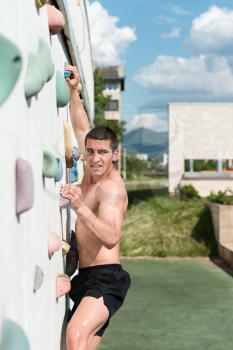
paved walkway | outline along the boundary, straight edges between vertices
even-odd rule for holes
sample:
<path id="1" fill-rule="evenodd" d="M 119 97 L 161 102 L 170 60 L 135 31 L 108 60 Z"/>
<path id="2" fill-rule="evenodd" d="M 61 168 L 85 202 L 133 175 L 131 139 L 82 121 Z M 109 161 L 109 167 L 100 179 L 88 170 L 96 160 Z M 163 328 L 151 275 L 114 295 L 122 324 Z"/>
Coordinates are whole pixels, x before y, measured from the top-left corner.
<path id="1" fill-rule="evenodd" d="M 145 186 L 152 187 L 152 188 L 156 186 L 161 187 L 168 187 L 168 180 L 158 180 L 142 181 L 136 181 L 131 180 L 133 181 L 125 181 L 126 186 Z"/>
<path id="2" fill-rule="evenodd" d="M 233 320 L 233 277 L 225 271 L 225 265 L 218 259 L 217 265 L 208 259 L 190 259 L 168 258 L 166 259 L 131 259 L 123 260 L 123 265 L 132 275 L 132 286 L 124 305 L 113 318 L 105 335 L 100 349 L 117 350 L 218 350 L 233 349 L 233 334 L 232 330 Z"/>

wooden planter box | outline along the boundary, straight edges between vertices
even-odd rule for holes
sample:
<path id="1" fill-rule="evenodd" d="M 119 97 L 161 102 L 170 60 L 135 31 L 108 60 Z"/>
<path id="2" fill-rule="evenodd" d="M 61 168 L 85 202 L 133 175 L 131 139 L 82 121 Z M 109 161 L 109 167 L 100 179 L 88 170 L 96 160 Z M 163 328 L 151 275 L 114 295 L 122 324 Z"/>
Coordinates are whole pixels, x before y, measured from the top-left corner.
<path id="1" fill-rule="evenodd" d="M 233 242 L 233 205 L 225 205 L 213 203 L 209 203 L 209 205 L 211 212 L 215 235 L 217 242 L 222 243 Z"/>
<path id="2" fill-rule="evenodd" d="M 209 203 L 209 207 L 210 207 L 213 224 L 214 227 L 215 237 L 218 243 L 218 252 L 221 258 L 226 262 L 233 267 L 233 205 L 224 205 L 213 203 Z"/>

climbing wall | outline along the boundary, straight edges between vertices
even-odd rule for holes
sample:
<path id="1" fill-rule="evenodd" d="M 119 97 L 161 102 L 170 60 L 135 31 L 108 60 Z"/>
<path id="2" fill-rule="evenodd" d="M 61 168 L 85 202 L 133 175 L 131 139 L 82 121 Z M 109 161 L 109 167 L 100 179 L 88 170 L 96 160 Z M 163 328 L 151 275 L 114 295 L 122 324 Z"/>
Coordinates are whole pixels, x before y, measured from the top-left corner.
<path id="1" fill-rule="evenodd" d="M 93 115 L 93 75 L 86 9 L 84 1 L 62 1 L 51 3 L 62 13 L 55 13 L 59 21 L 52 26 L 48 21 L 48 7 L 45 0 L 12 0 L 7 3 L 7 13 L 5 2 L 0 1 L 0 206 L 1 210 L 0 299 L 0 350 L 14 349 L 53 350 L 63 349 L 62 329 L 67 307 L 67 298 L 58 291 L 59 283 L 65 279 L 66 256 L 62 254 L 62 240 L 67 241 L 74 223 L 74 218 L 69 225 L 70 216 L 69 209 L 59 201 L 60 184 L 67 182 L 71 172 L 66 168 L 67 162 L 64 144 L 64 123 L 70 128 L 69 105 L 69 91 L 63 76 L 65 62 L 77 64 L 80 72 L 83 89 L 81 94 L 91 122 Z M 71 132 L 71 158 L 73 157 L 72 148 L 78 146 Z M 72 38 L 66 38 L 65 28 L 72 32 Z M 75 22 L 79 17 L 83 21 L 79 24 Z M 73 181 L 79 180 L 73 172 Z M 77 167 L 81 168 L 79 159 Z"/>

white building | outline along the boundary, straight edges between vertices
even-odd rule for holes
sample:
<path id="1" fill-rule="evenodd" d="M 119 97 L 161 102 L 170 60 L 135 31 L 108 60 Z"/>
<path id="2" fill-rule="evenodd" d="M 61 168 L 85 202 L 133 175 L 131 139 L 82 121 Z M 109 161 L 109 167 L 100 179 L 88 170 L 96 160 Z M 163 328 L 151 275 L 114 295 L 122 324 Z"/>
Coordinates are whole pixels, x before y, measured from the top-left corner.
<path id="1" fill-rule="evenodd" d="M 138 153 L 136 154 L 136 158 L 140 160 L 147 161 L 148 159 L 148 154 Z"/>
<path id="2" fill-rule="evenodd" d="M 180 183 L 181 185 L 192 184 L 199 192 L 200 196 L 205 196 L 209 195 L 211 191 L 215 192 L 229 188 L 233 190 L 233 171 L 223 171 L 222 165 L 223 161 L 233 159 L 233 140 L 232 136 L 233 126 L 233 103 L 169 103 L 169 192 L 174 193 L 176 188 Z M 205 172 L 195 172 L 192 165 L 194 160 L 216 160 L 216 170 Z M 189 160 L 191 165 L 189 171 L 185 171 L 185 160 Z"/>
<path id="3" fill-rule="evenodd" d="M 160 164 L 164 169 L 168 164 L 168 154 L 166 153 L 164 153 L 162 159 L 160 163 Z"/>
<path id="4" fill-rule="evenodd" d="M 101 75 L 104 81 L 104 88 L 105 86 L 104 92 L 103 92 L 105 96 L 110 96 L 110 101 L 106 108 L 105 115 L 105 119 L 110 120 L 118 120 L 118 122 L 121 118 L 121 92 L 124 91 L 125 74 L 123 65 L 118 65 L 120 66 L 111 66 L 101 67 L 100 70 Z"/>

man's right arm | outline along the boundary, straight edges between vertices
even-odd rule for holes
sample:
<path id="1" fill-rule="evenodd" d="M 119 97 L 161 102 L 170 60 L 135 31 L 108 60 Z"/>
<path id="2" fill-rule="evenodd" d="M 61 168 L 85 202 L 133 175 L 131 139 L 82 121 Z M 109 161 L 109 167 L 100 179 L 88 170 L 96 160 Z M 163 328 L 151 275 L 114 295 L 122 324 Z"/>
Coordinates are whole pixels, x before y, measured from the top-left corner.
<path id="1" fill-rule="evenodd" d="M 70 111 L 72 126 L 82 155 L 84 155 L 85 147 L 85 138 L 90 129 L 89 121 L 87 115 L 80 98 L 79 93 L 77 89 L 78 84 L 80 81 L 80 77 L 76 67 L 69 65 L 64 68 L 72 72 L 71 78 L 66 78 L 66 80 L 70 89 Z"/>

